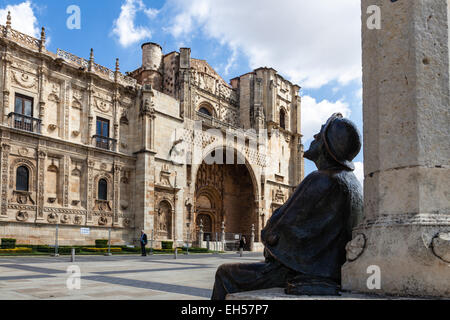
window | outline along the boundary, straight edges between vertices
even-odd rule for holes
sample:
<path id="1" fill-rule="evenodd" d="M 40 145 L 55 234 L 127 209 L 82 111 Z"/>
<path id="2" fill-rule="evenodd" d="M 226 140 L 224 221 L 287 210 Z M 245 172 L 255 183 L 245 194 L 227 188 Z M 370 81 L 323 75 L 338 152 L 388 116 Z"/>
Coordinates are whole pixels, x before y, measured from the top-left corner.
<path id="1" fill-rule="evenodd" d="M 109 138 L 109 120 L 104 119 L 100 118 L 97 118 L 97 130 L 96 132 L 98 136 Z"/>
<path id="2" fill-rule="evenodd" d="M 210 117 L 212 117 L 212 114 L 211 113 L 207 108 L 203 107 L 199 109 L 199 112 L 206 115 Z"/>
<path id="3" fill-rule="evenodd" d="M 285 122 L 285 113 L 283 109 L 281 109 L 280 112 L 280 126 L 282 129 L 286 129 Z"/>
<path id="4" fill-rule="evenodd" d="M 15 99 L 15 113 L 21 114 L 24 115 L 31 117 L 33 116 L 33 99 L 22 95 L 16 94 Z"/>
<path id="5" fill-rule="evenodd" d="M 107 200 L 107 181 L 104 179 L 100 179 L 98 183 L 98 200 Z"/>
<path id="6" fill-rule="evenodd" d="M 14 127 L 20 129 L 29 131 L 33 131 L 33 99 L 19 94 L 15 95 L 14 123 Z"/>
<path id="7" fill-rule="evenodd" d="M 21 166 L 17 168 L 16 175 L 16 190 L 19 191 L 29 191 L 29 172 L 28 168 L 24 166 Z"/>
<path id="8" fill-rule="evenodd" d="M 104 119 L 100 118 L 97 118 L 96 137 L 96 144 L 98 148 L 100 148 L 110 150 L 109 128 L 109 120 Z"/>

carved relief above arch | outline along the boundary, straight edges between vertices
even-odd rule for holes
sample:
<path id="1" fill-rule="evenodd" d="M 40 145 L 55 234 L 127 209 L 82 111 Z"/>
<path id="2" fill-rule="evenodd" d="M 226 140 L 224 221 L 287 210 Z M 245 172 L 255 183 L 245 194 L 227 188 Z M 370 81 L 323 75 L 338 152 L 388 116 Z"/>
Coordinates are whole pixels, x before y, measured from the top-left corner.
<path id="1" fill-rule="evenodd" d="M 31 75 L 25 72 L 22 72 L 12 71 L 12 76 L 13 81 L 21 87 L 23 88 L 30 89 L 36 89 L 38 81 L 36 76 L 35 75 Z"/>
<path id="2" fill-rule="evenodd" d="M 211 117 L 217 118 L 217 112 L 213 105 L 209 102 L 202 99 L 204 101 L 201 101 L 198 105 L 196 109 L 197 112 L 204 114 Z"/>

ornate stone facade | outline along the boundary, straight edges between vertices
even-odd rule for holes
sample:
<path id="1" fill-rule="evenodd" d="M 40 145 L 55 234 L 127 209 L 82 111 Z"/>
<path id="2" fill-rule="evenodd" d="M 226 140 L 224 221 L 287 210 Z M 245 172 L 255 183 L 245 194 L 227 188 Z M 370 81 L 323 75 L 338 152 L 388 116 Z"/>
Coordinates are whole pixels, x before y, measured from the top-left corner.
<path id="1" fill-rule="evenodd" d="M 153 43 L 143 44 L 143 66 L 125 75 L 120 73 L 118 59 L 114 71 L 95 63 L 93 50 L 87 60 L 58 49 L 56 54 L 46 50 L 44 29 L 41 40 L 35 39 L 11 29 L 9 24 L 0 29 L 1 72 L 0 145 L 1 202 L 0 211 L 1 237 L 17 238 L 18 243 L 37 243 L 48 244 L 54 241 L 54 224 L 60 224 L 59 244 L 89 244 L 98 238 L 106 238 L 111 227 L 113 244 L 135 244 L 142 229 L 150 234 L 153 229 L 156 240 L 172 239 L 180 242 L 195 238 L 198 216 L 204 217 L 210 232 L 218 232 L 223 221 L 227 232 L 250 233 L 252 223 L 257 227 L 257 235 L 274 210 L 303 178 L 303 170 L 300 122 L 300 87 L 284 79 L 273 69 L 261 68 L 234 79 L 228 84 L 203 60 L 190 58 L 190 49 L 184 48 L 164 55 L 160 46 Z M 224 137 L 232 129 L 234 133 L 231 143 L 227 142 L 234 154 L 244 160 L 240 165 L 205 164 L 205 157 L 222 146 L 217 135 Z M 268 129 L 268 139 L 264 145 L 250 143 L 251 136 L 259 134 Z M 275 173 L 267 169 L 268 161 L 279 164 Z M 80 227 L 90 227 L 91 235 L 80 235 Z M 200 161 L 175 161 L 178 155 L 184 160 L 199 157 Z M 249 132 L 241 142 L 236 134 L 245 131 Z M 215 129 L 216 135 L 208 133 L 207 129 Z"/>

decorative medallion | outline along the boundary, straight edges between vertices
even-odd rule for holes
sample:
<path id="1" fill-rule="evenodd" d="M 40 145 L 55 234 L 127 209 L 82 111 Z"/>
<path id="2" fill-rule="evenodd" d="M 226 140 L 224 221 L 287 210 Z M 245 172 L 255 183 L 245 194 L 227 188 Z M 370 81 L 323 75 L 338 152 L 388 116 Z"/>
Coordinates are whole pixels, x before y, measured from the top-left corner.
<path id="1" fill-rule="evenodd" d="M 20 147 L 18 151 L 19 155 L 23 156 L 27 156 L 29 152 L 27 148 L 23 147 L 21 149 Z"/>
<path id="2" fill-rule="evenodd" d="M 365 248 L 366 244 L 366 238 L 364 234 L 358 234 L 353 240 L 347 243 L 346 248 L 346 253 L 347 261 L 351 262 L 356 260 L 363 252 Z"/>
<path id="3" fill-rule="evenodd" d="M 68 214 L 64 214 L 61 218 L 61 223 L 65 224 L 70 223 L 70 216 Z"/>
<path id="4" fill-rule="evenodd" d="M 47 220 L 50 223 L 57 223 L 58 221 L 58 215 L 55 213 L 50 213 L 49 215 L 48 213 Z"/>
<path id="5" fill-rule="evenodd" d="M 432 250 L 435 256 L 436 256 L 445 262 L 450 263 L 450 232 L 446 232 L 448 233 L 440 233 L 435 236 L 432 241 Z"/>
<path id="6" fill-rule="evenodd" d="M 79 225 L 81 224 L 83 219 L 82 216 L 80 216 L 78 215 L 74 217 L 74 222 L 75 224 Z"/>
<path id="7" fill-rule="evenodd" d="M 103 112 L 108 113 L 110 111 L 111 107 L 112 106 L 108 103 L 101 100 L 97 98 L 96 100 L 95 98 L 96 105 L 99 110 Z"/>
<path id="8" fill-rule="evenodd" d="M 29 216 L 27 212 L 23 211 L 18 211 L 20 212 L 17 212 L 16 216 L 16 220 L 22 222 L 24 222 L 28 220 Z"/>
<path id="9" fill-rule="evenodd" d="M 12 72 L 13 76 L 13 80 L 22 87 L 25 88 L 32 88 L 36 87 L 37 81 L 37 79 L 36 78 L 25 73 L 21 73 L 19 76 L 19 72 L 13 72 L 15 71 Z"/>
<path id="10" fill-rule="evenodd" d="M 106 225 L 108 223 L 108 219 L 105 217 L 101 216 L 100 218 L 99 216 L 98 223 L 100 225 Z"/>

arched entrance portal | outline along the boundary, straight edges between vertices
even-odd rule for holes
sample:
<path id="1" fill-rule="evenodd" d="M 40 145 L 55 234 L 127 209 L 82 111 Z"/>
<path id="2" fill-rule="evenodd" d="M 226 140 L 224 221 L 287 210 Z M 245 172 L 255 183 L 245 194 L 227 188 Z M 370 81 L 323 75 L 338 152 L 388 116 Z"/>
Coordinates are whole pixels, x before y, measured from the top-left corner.
<path id="1" fill-rule="evenodd" d="M 236 160 L 233 164 L 215 164 L 208 165 L 204 161 L 197 171 L 195 189 L 195 217 L 196 229 L 198 231 L 201 219 L 203 225 L 204 239 L 210 234 L 210 239 L 215 239 L 216 232 L 220 238 L 222 222 L 225 221 L 225 232 L 246 235 L 249 241 L 253 223 L 256 227 L 258 222 L 255 198 L 255 190 L 251 174 L 246 164 L 237 164 Z M 223 159 L 226 159 L 225 150 Z M 218 148 L 215 152 L 221 152 Z"/>

